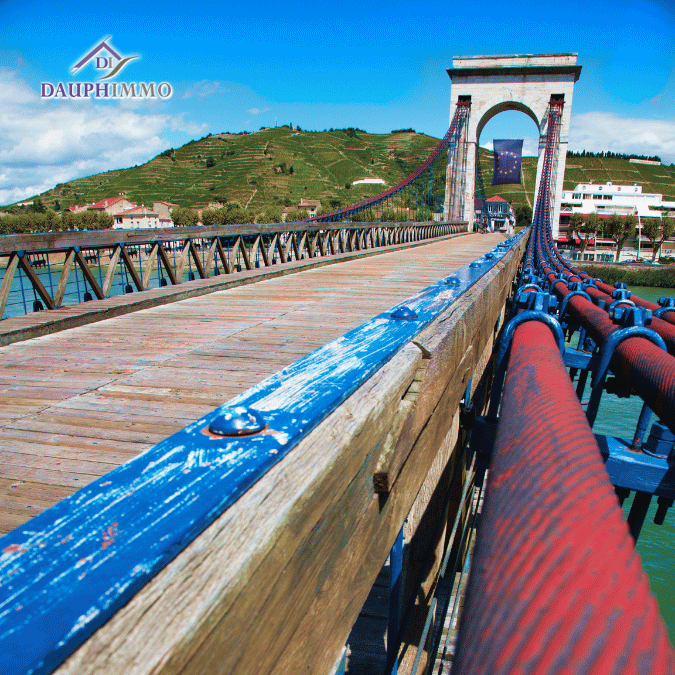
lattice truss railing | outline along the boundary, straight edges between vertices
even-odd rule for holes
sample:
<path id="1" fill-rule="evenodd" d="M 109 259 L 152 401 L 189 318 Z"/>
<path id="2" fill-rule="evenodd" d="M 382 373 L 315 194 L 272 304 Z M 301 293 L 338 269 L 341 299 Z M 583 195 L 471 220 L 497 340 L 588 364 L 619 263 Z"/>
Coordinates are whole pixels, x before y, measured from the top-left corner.
<path id="1" fill-rule="evenodd" d="M 105 231 L 57 234 L 61 245 L 54 245 L 54 235 L 6 236 L 0 251 L 0 267 L 4 268 L 0 288 L 0 317 L 5 318 L 34 311 L 55 309 L 67 305 L 165 286 L 172 286 L 195 279 L 203 279 L 298 261 L 403 244 L 444 236 L 467 228 L 445 223 L 377 223 L 377 224 L 321 227 L 308 225 L 268 226 L 218 227 L 155 231 Z"/>

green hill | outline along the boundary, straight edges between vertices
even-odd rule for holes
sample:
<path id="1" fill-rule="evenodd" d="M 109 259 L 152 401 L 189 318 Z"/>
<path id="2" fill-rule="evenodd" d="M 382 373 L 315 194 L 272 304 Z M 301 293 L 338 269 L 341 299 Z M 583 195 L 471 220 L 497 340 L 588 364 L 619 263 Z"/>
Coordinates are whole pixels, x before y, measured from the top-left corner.
<path id="1" fill-rule="evenodd" d="M 89 203 L 123 194 L 134 203 L 150 205 L 155 200 L 171 201 L 182 206 L 201 207 L 211 202 L 236 201 L 256 212 L 273 205 L 297 205 L 301 197 L 321 200 L 325 207 L 338 208 L 377 194 L 412 172 L 438 143 L 438 139 L 411 131 L 383 134 L 372 134 L 352 129 L 317 132 L 298 131 L 282 126 L 247 134 L 216 134 L 192 141 L 177 149 L 169 149 L 143 165 L 107 172 L 61 184 L 38 196 L 47 208 Z M 656 166 L 630 163 L 627 159 L 576 157 L 567 160 L 564 186 L 569 189 L 582 182 L 640 184 L 645 192 L 663 193 L 665 199 L 675 200 L 675 166 Z M 522 164 L 522 185 L 492 186 L 492 152 L 481 148 L 478 156 L 487 198 L 499 194 L 514 205 L 533 203 L 536 171 L 536 158 L 524 156 Z M 384 179 L 385 185 L 352 185 L 353 181 L 369 177 Z"/>
<path id="2" fill-rule="evenodd" d="M 297 205 L 301 197 L 320 200 L 327 206 L 348 205 L 386 189 L 381 184 L 350 186 L 353 181 L 366 178 L 382 178 L 389 187 L 411 173 L 438 143 L 437 139 L 412 132 L 385 134 L 371 134 L 354 130 L 314 132 L 298 132 L 284 126 L 247 134 L 216 134 L 190 142 L 178 149 L 166 151 L 141 166 L 107 172 L 61 184 L 39 196 L 46 207 L 53 207 L 57 200 L 61 209 L 75 203 L 82 204 L 124 194 L 133 202 L 149 205 L 155 200 L 168 200 L 184 206 L 199 207 L 215 201 L 237 201 L 255 211 L 271 205 Z"/>

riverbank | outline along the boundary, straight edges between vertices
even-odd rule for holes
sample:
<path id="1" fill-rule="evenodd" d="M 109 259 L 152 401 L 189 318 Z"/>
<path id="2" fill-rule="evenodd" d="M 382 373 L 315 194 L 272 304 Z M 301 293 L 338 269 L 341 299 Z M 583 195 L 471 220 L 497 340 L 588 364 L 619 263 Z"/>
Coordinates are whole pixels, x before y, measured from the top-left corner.
<path id="1" fill-rule="evenodd" d="M 584 262 L 577 267 L 593 277 L 601 278 L 605 283 L 612 284 L 618 282 L 623 282 L 630 286 L 643 286 L 655 288 L 666 288 L 671 289 L 675 288 L 675 265 L 656 266 L 640 264 L 616 264 Z"/>

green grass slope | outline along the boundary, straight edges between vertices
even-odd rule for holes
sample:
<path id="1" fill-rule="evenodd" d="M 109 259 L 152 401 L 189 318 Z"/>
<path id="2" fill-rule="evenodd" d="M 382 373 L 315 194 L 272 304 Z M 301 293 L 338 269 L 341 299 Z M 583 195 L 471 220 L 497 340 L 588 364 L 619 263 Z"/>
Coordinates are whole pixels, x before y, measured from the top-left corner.
<path id="1" fill-rule="evenodd" d="M 107 172 L 61 184 L 39 196 L 46 207 L 89 203 L 123 194 L 136 203 L 149 205 L 156 200 L 166 200 L 185 206 L 202 207 L 211 202 L 237 201 L 257 212 L 274 205 L 297 205 L 301 198 L 318 199 L 328 208 L 345 206 L 375 195 L 399 181 L 415 169 L 438 143 L 438 139 L 413 132 L 374 134 L 359 131 L 348 133 L 341 130 L 317 132 L 293 131 L 287 125 L 247 134 L 217 134 L 189 142 L 180 148 L 164 152 L 143 165 Z M 656 166 L 631 163 L 623 159 L 582 157 L 567 159 L 564 187 L 568 190 L 583 182 L 603 183 L 608 182 L 643 185 L 643 192 L 664 194 L 664 199 L 675 200 L 675 166 Z M 493 152 L 480 148 L 479 164 L 487 198 L 498 194 L 514 205 L 524 204 L 533 205 L 536 174 L 536 157 L 523 157 L 521 185 L 492 186 Z M 369 177 L 384 179 L 385 185 L 352 185 L 353 181 Z"/>
<path id="2" fill-rule="evenodd" d="M 353 136 L 343 131 L 296 132 L 285 126 L 244 135 L 216 134 L 188 143 L 180 148 L 163 153 L 142 165 L 70 181 L 40 195 L 44 204 L 51 208 L 57 200 L 61 208 L 77 203 L 82 204 L 123 194 L 136 203 L 150 204 L 155 200 L 168 200 L 184 206 L 202 207 L 213 201 L 236 201 L 255 210 L 276 204 L 297 205 L 301 197 L 321 200 L 324 205 L 348 205 L 386 189 L 381 185 L 350 185 L 353 181 L 365 178 L 382 178 L 390 187 L 415 169 L 438 143 L 437 139 L 418 133 L 373 134 L 358 132 Z"/>

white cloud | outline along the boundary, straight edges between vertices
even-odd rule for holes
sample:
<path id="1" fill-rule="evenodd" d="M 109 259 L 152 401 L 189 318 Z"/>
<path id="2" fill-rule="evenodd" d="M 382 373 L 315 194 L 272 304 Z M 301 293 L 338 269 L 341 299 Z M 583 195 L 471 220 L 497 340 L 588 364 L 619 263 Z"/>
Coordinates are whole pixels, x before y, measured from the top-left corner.
<path id="1" fill-rule="evenodd" d="M 203 80 L 196 82 L 184 91 L 183 98 L 202 97 L 211 96 L 217 94 L 222 94 L 230 92 L 230 88 L 223 83 L 218 81 Z"/>
<path id="2" fill-rule="evenodd" d="M 675 121 L 631 118 L 622 117 L 613 113 L 595 112 L 572 115 L 569 138 L 569 149 L 575 151 L 585 150 L 594 152 L 609 151 L 628 154 L 659 155 L 664 163 L 675 163 Z"/>
<path id="3" fill-rule="evenodd" d="M 34 195 L 49 189 L 58 183 L 116 168 L 120 168 L 144 162 L 166 148 L 169 142 L 163 136 L 170 132 L 180 131 L 193 135 L 206 131 L 206 125 L 186 123 L 182 115 L 151 114 L 125 109 L 121 106 L 100 104 L 91 100 L 75 101 L 43 101 L 35 91 L 8 70 L 0 70 L 0 188 L 0 204 L 8 204 Z"/>
<path id="4" fill-rule="evenodd" d="M 248 111 L 248 112 L 255 115 L 263 113 L 269 111 L 270 109 L 271 108 L 267 107 L 263 109 L 253 108 Z"/>

